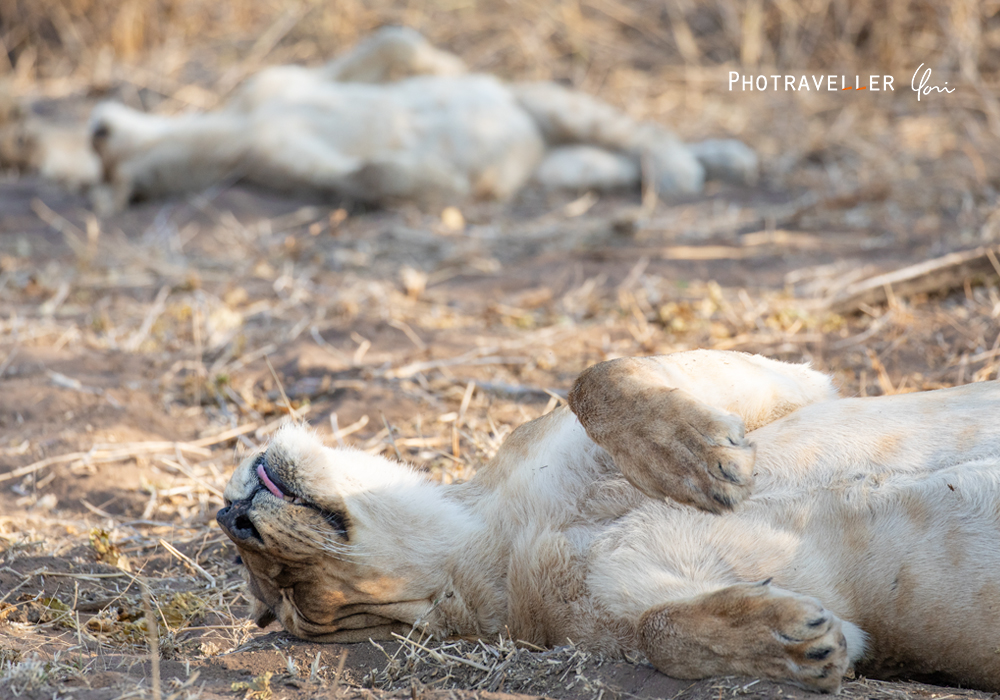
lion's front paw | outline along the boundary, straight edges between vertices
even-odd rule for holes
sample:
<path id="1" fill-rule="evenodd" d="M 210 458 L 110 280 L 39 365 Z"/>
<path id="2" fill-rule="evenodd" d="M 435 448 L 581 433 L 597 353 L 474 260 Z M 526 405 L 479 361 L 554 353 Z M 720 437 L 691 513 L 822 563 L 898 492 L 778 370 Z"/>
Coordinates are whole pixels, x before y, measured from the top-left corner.
<path id="1" fill-rule="evenodd" d="M 622 358 L 593 366 L 580 375 L 569 397 L 570 404 L 591 438 L 608 451 L 623 474 L 634 486 L 653 498 L 668 498 L 719 514 L 730 509 L 750 495 L 756 448 L 746 439 L 744 423 L 740 417 L 715 408 L 684 391 L 663 385 L 658 368 L 643 358 Z"/>
<path id="2" fill-rule="evenodd" d="M 749 496 L 752 488 L 755 448 L 745 436 L 743 422 L 739 417 L 714 409 L 677 390 L 661 390 L 661 395 L 654 398 L 642 421 L 617 449 L 609 450 L 627 479 L 646 494 L 653 497 L 667 497 L 717 514 L 729 510 Z"/>

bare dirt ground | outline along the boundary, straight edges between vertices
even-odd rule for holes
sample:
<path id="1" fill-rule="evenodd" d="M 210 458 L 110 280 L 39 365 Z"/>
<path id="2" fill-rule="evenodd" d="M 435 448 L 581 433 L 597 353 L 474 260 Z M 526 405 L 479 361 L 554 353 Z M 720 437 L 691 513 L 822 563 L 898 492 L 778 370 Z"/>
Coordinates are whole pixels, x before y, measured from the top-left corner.
<path id="1" fill-rule="evenodd" d="M 513 692 L 561 697 L 628 696 L 802 695 L 797 690 L 743 678 L 688 683 L 669 679 L 644 665 L 595 660 L 571 648 L 545 653 L 505 646 L 460 645 L 443 653 L 409 645 L 349 646 L 345 671 L 337 675 L 340 647 L 302 643 L 277 630 L 258 631 L 245 619 L 247 604 L 228 542 L 212 521 L 225 482 L 240 453 L 262 442 L 285 414 L 278 380 L 296 409 L 325 436 L 416 461 L 442 479 L 467 479 L 515 425 L 551 409 L 582 367 L 610 357 L 704 346 L 747 350 L 812 363 L 837 375 L 846 394 L 912 390 L 996 377 L 997 287 L 974 285 L 933 299 L 899 300 L 859 315 L 835 315 L 793 295 L 790 281 L 822 267 L 894 266 L 923 259 L 935 240 L 896 243 L 877 232 L 769 231 L 765 222 L 798 216 L 802 193 L 721 189 L 696 201 L 663 205 L 637 224 L 638 196 L 598 201 L 584 215 L 569 217 L 580 202 L 525 197 L 511 205 L 471 206 L 464 230 L 451 232 L 436 215 L 410 210 L 353 213 L 235 187 L 178 202 L 145 204 L 99 223 L 87 214 L 84 202 L 27 179 L 0 187 L 5 307 L 0 436 L 5 475 L 0 493 L 2 654 L 20 670 L 0 680 L 1 688 L 49 698 L 53 691 L 90 700 L 149 692 L 151 673 L 141 588 L 147 585 L 157 623 L 164 693 L 208 697 L 358 694 L 365 688 L 436 694 L 458 687 L 464 696 Z M 851 695 L 934 697 L 941 688 L 858 680 L 846 686 Z M 724 233 L 701 233 L 722 216 L 732 223 Z"/>
<path id="2" fill-rule="evenodd" d="M 226 480 L 241 455 L 264 442 L 292 409 L 329 440 L 410 460 L 444 481 L 468 479 L 517 425 L 555 407 L 583 367 L 613 357 L 711 347 L 761 353 L 834 373 L 844 395 L 896 393 L 996 379 L 1000 362 L 1000 266 L 969 271 L 913 296 L 886 285 L 882 299 L 829 305 L 849 283 L 956 251 L 996 245 L 1000 236 L 994 85 L 988 80 L 928 104 L 909 96 L 733 94 L 726 90 L 726 66 L 709 65 L 710 43 L 689 16 L 707 66 L 640 61 L 640 44 L 595 41 L 589 69 L 551 70 L 639 116 L 663 119 L 689 139 L 729 133 L 744 139 L 763 155 L 764 177 L 753 189 L 711 185 L 701 197 L 645 204 L 638 193 L 552 197 L 530 191 L 505 204 L 474 203 L 446 212 L 405 207 L 376 211 L 261 192 L 230 182 L 186 199 L 143 203 L 109 218 L 95 218 L 86 199 L 22 173 L 0 180 L 0 697 L 107 699 L 115 698 L 482 697 L 806 697 L 796 688 L 734 677 L 693 683 L 667 678 L 639 660 L 598 659 L 572 647 L 542 652 L 510 643 L 430 642 L 416 638 L 385 645 L 315 645 L 251 625 L 232 547 L 213 521 Z M 104 93 L 168 113 L 235 80 L 216 46 L 208 60 L 158 66 L 156 57 L 102 75 Z M 595 3 L 570 37 L 498 54 L 484 25 L 438 31 L 437 38 L 480 68 L 536 77 L 546 50 L 634 20 L 619 4 Z M 86 113 L 97 77 L 74 73 L 33 81 L 16 73 L 36 112 L 66 119 Z M 261 63 L 315 58 L 316 38 L 301 29 L 306 10 L 275 26 L 289 34 L 253 41 L 243 74 Z M 847 697 L 988 697 L 974 691 L 858 678 L 845 683 Z M 543 31 L 551 13 L 539 20 L 519 15 L 512 31 Z M 435 36 L 433 16 L 396 12 Z"/>

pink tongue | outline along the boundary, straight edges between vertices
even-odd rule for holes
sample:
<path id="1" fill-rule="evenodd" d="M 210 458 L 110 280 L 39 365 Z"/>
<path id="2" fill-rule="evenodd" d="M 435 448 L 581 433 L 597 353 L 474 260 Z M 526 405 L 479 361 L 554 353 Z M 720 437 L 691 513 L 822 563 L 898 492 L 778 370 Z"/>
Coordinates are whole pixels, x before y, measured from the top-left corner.
<path id="1" fill-rule="evenodd" d="M 257 466 L 256 472 L 264 485 L 271 493 L 280 498 L 284 498 L 284 494 L 270 479 L 267 475 L 263 465 L 262 464 Z"/>

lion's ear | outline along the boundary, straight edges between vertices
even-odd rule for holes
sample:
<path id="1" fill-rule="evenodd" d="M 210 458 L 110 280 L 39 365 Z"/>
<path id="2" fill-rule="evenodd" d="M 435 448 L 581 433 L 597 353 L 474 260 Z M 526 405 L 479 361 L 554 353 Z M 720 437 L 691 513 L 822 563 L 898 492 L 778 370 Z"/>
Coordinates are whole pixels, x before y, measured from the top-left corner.
<path id="1" fill-rule="evenodd" d="M 255 620 L 257 625 L 261 628 L 265 628 L 277 619 L 273 611 L 260 600 L 253 598 L 252 603 L 251 617 Z"/>

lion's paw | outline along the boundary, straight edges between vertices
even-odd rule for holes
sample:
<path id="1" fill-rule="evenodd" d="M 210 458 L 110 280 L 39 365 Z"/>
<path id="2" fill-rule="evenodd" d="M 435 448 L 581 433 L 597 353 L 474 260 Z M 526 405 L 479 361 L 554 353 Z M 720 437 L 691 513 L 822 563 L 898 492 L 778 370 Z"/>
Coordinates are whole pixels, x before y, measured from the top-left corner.
<path id="1" fill-rule="evenodd" d="M 636 488 L 652 498 L 668 498 L 716 513 L 728 511 L 749 496 L 752 488 L 755 447 L 746 437 L 744 423 L 739 416 L 717 409 L 682 390 L 664 386 L 656 368 L 643 358 L 623 358 L 593 366 L 580 375 L 569 397 L 570 404 L 591 438 L 608 451 L 623 474 Z"/>
<path id="2" fill-rule="evenodd" d="M 647 612 L 639 622 L 640 645 L 652 663 L 663 672 L 681 678 L 703 678 L 718 675 L 751 675 L 793 683 L 812 691 L 836 693 L 851 662 L 843 629 L 845 625 L 815 600 L 764 584 L 737 584 L 690 599 L 667 604 Z"/>
<path id="3" fill-rule="evenodd" d="M 681 391 L 661 390 L 662 394 L 655 398 L 653 410 L 646 412 L 642 427 L 627 438 L 630 443 L 627 450 L 611 452 L 626 477 L 643 492 L 654 497 L 668 497 L 717 514 L 730 510 L 751 494 L 756 447 L 745 437 L 743 421 L 737 416 L 712 408 Z"/>
<path id="4" fill-rule="evenodd" d="M 808 689 L 823 692 L 835 692 L 839 689 L 842 678 L 850 665 L 847 640 L 842 628 L 842 622 L 815 599 L 788 594 L 779 596 L 772 593 L 767 597 L 771 632 L 783 650 L 783 662 L 789 673 L 788 680 Z"/>

